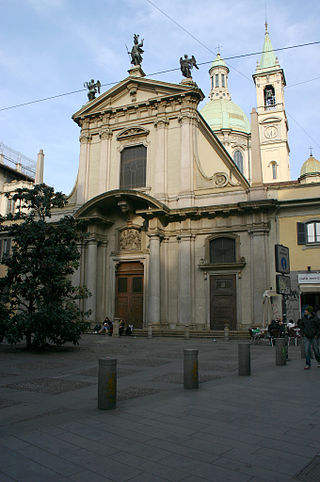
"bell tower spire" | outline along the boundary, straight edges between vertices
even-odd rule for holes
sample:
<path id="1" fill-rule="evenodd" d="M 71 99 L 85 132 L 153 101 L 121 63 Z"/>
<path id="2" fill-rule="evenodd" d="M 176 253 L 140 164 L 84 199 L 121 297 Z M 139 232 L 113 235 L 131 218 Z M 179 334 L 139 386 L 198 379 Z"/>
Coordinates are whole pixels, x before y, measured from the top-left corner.
<path id="1" fill-rule="evenodd" d="M 256 88 L 257 100 L 257 107 L 259 130 L 259 134 L 261 149 L 261 158 L 263 178 L 263 182 L 278 182 L 290 180 L 289 152 L 288 137 L 288 123 L 285 110 L 284 93 L 284 88 L 286 84 L 284 73 L 274 52 L 271 42 L 268 30 L 268 24 L 266 20 L 265 25 L 265 35 L 263 48 L 261 58 L 257 63 L 256 71 L 253 75 Z"/>

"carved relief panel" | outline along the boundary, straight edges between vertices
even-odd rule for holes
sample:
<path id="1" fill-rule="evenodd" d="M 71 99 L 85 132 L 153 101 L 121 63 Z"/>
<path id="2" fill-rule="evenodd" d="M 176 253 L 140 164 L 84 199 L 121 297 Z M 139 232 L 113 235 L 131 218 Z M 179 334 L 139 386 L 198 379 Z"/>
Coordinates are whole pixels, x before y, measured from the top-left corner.
<path id="1" fill-rule="evenodd" d="M 138 229 L 134 228 L 126 228 L 128 229 L 121 230 L 119 233 L 119 250 L 126 251 L 141 251 L 141 233 Z"/>

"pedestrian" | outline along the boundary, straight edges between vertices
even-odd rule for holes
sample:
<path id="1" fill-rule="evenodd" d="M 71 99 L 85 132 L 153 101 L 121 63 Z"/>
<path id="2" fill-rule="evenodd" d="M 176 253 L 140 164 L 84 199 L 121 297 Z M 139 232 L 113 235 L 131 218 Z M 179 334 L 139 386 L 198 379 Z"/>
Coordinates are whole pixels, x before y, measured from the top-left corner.
<path id="1" fill-rule="evenodd" d="M 100 334 L 109 334 L 110 328 L 110 323 L 111 323 L 110 319 L 106 316 L 106 317 L 103 322 L 102 326 L 98 332 Z"/>
<path id="2" fill-rule="evenodd" d="M 318 363 L 318 368 L 320 368 L 320 356 L 319 347 L 320 325 L 320 321 L 317 317 L 313 312 L 313 308 L 309 305 L 304 311 L 304 315 L 300 323 L 299 327 L 301 331 L 304 338 L 304 342 L 306 358 L 306 364 L 304 368 L 306 370 L 311 369 L 311 348 L 312 348 L 316 359 Z"/>

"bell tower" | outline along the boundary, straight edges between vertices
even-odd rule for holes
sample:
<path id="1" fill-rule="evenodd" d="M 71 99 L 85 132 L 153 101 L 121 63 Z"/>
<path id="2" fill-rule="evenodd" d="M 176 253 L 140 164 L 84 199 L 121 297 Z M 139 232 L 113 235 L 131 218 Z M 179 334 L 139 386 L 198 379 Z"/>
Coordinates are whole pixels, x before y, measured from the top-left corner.
<path id="1" fill-rule="evenodd" d="M 273 50 L 266 22 L 265 27 L 265 36 L 261 60 L 257 62 L 256 72 L 253 75 L 256 88 L 257 100 L 257 109 L 259 130 L 259 137 L 261 149 L 262 178 L 264 183 L 287 181 L 290 180 L 289 150 L 288 139 L 288 123 L 285 110 L 284 95 L 284 88 L 286 84 L 284 73 Z"/>

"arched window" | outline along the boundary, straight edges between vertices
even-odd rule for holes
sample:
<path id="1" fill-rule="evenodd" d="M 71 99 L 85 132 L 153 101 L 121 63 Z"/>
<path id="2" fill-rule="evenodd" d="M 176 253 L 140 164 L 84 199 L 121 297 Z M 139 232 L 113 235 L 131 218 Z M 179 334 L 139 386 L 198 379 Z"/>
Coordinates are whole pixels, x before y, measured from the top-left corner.
<path id="1" fill-rule="evenodd" d="M 217 74 L 215 74 L 215 87 L 219 87 L 219 75 Z"/>
<path id="2" fill-rule="evenodd" d="M 147 149 L 144 145 L 135 146 L 124 148 L 121 154 L 120 179 L 120 189 L 129 189 L 146 186 L 146 165 Z"/>
<path id="3" fill-rule="evenodd" d="M 241 151 L 240 150 L 236 150 L 234 153 L 234 161 L 237 166 L 242 173 L 243 173 L 243 156 Z"/>
<path id="4" fill-rule="evenodd" d="M 213 264 L 234 263 L 236 260 L 236 246 L 235 239 L 227 237 L 220 237 L 214 239 L 210 241 L 210 263 Z"/>
<path id="5" fill-rule="evenodd" d="M 271 164 L 272 170 L 272 177 L 273 179 L 277 179 L 277 164 L 274 160 Z"/>
<path id="6" fill-rule="evenodd" d="M 267 85 L 264 90 L 264 98 L 265 106 L 266 108 L 270 108 L 276 105 L 275 96 L 275 90 L 273 86 L 271 85 Z"/>

